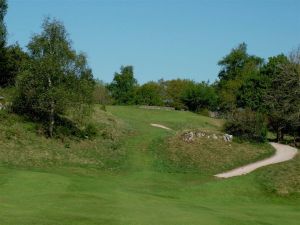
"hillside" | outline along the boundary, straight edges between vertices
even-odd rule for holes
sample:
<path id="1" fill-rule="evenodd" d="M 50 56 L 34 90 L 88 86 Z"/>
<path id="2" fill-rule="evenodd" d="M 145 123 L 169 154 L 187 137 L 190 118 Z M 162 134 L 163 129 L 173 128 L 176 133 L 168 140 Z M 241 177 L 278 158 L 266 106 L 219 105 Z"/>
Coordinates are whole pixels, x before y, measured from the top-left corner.
<path id="1" fill-rule="evenodd" d="M 298 224 L 300 206 L 299 197 L 284 198 L 268 194 L 257 180 L 257 173 L 225 180 L 214 179 L 210 174 L 215 170 L 221 169 L 229 162 L 216 156 L 227 150 L 226 159 L 234 158 L 238 152 L 242 154 L 240 160 L 234 162 L 235 165 L 252 160 L 272 151 L 266 144 L 262 151 L 257 145 L 232 142 L 229 152 L 229 146 L 224 147 L 221 151 L 214 149 L 222 143 L 211 146 L 196 142 L 188 146 L 187 157 L 180 159 L 181 167 L 186 169 L 192 159 L 194 166 L 181 172 L 173 161 L 164 156 L 171 151 L 167 144 L 177 140 L 183 130 L 198 129 L 216 133 L 220 131 L 223 121 L 197 115 L 189 112 L 140 109 L 136 107 L 114 106 L 107 108 L 107 113 L 96 109 L 93 120 L 98 126 L 99 131 L 106 129 L 118 133 L 115 141 L 98 136 L 94 140 L 70 141 L 67 147 L 58 139 L 49 140 L 37 134 L 33 124 L 13 115 L 1 115 L 1 145 L 6 147 L 1 149 L 0 186 L 0 214 L 1 222 L 6 225 L 51 224 L 73 224 L 77 225 L 98 224 L 146 225 L 155 224 L 177 225 L 222 224 L 228 225 L 237 224 L 279 224 Z M 172 131 L 150 126 L 150 123 L 158 123 L 170 127 Z M 211 163 L 205 158 L 208 153 L 220 161 Z M 175 148 L 181 155 L 184 151 L 183 142 Z M 188 153 L 195 151 L 200 155 L 196 158 Z M 10 129 L 17 132 L 6 136 Z M 116 148 L 112 143 L 119 143 Z M 108 163 L 103 165 L 99 161 Z M 267 168 L 261 168 L 262 172 Z"/>
<path id="2" fill-rule="evenodd" d="M 66 166 L 99 168 L 110 169 L 118 167 L 123 159 L 125 154 L 120 147 L 120 140 L 126 131 L 123 123 L 119 120 L 110 114 L 102 111 L 100 107 L 96 107 L 91 119 L 98 132 L 98 137 L 84 140 L 65 136 L 52 139 L 46 138 L 41 132 L 39 124 L 31 122 L 25 118 L 5 111 L 0 111 L 0 164 L 10 166 L 24 168 L 30 168 L 67 167 Z"/>

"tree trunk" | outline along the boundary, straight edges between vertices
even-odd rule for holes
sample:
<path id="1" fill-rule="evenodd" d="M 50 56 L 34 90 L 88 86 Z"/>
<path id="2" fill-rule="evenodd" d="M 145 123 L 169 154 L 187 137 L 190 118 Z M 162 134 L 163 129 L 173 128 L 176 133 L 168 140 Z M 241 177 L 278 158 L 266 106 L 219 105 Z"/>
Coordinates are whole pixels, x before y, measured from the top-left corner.
<path id="1" fill-rule="evenodd" d="M 49 123 L 49 135 L 52 139 L 53 135 L 54 122 L 55 124 L 54 119 L 54 104 L 53 100 L 50 104 L 51 109 L 50 107 Z"/>
<path id="2" fill-rule="evenodd" d="M 49 135 L 52 139 L 53 135 L 53 134 L 54 122 L 55 124 L 54 119 L 54 104 L 55 106 L 53 99 L 51 99 L 50 103 L 50 107 L 49 122 Z M 49 90 L 51 89 L 52 85 L 52 83 L 50 77 L 48 79 Z"/>

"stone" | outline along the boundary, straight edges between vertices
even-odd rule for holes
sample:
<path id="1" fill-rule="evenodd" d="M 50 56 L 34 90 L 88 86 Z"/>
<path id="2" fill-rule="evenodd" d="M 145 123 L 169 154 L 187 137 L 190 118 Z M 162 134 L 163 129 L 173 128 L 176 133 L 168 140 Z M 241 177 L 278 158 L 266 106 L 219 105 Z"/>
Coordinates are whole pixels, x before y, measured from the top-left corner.
<path id="1" fill-rule="evenodd" d="M 190 132 L 186 132 L 184 135 L 184 141 L 189 142 L 193 141 L 194 139 L 194 134 L 191 130 Z"/>
<path id="2" fill-rule="evenodd" d="M 225 134 L 223 136 L 224 141 L 227 142 L 231 142 L 233 138 L 233 135 Z"/>

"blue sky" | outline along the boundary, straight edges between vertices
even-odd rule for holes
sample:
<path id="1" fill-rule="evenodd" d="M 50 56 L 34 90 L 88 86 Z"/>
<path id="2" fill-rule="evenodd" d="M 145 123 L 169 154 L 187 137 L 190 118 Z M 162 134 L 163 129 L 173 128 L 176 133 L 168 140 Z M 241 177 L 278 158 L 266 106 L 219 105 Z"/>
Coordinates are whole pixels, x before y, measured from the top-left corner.
<path id="1" fill-rule="evenodd" d="M 247 42 L 249 54 L 255 54 L 264 58 L 281 53 L 287 53 L 300 44 L 300 0 L 295 0 L 8 0 L 9 7 L 6 21 L 9 34 L 8 39 L 9 43 L 19 42 L 20 46 L 25 47 L 34 33 L 40 33 L 42 20 L 46 16 L 55 17 L 64 23 L 76 50 L 85 52 L 88 56 L 89 63 L 93 70 L 95 77 L 108 82 L 112 80 L 114 72 L 118 71 L 121 65 L 133 65 L 135 69 L 135 75 L 139 82 L 143 83 L 151 80 L 181 78 L 192 79 L 196 81 L 208 80 L 213 81 L 217 78 L 219 68 L 216 63 L 233 48 L 242 42 Z"/>

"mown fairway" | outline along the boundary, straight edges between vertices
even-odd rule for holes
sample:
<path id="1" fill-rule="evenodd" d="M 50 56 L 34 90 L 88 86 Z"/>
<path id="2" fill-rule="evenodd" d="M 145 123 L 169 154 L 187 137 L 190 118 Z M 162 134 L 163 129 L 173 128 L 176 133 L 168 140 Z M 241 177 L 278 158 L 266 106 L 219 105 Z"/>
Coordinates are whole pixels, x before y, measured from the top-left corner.
<path id="1" fill-rule="evenodd" d="M 258 183 L 256 176 L 260 171 L 246 176 L 225 180 L 219 180 L 194 173 L 177 173 L 165 172 L 157 166 L 158 159 L 154 157 L 150 150 L 154 148 L 157 139 L 170 135 L 170 131 L 149 126 L 150 123 L 160 123 L 177 130 L 188 124 L 193 127 L 199 127 L 207 129 L 218 129 L 220 121 L 210 119 L 187 112 L 150 111 L 128 107 L 109 107 L 108 111 L 124 120 L 131 128 L 133 133 L 125 142 L 123 146 L 129 154 L 125 164 L 121 170 L 117 172 L 70 167 L 44 170 L 25 170 L 4 167 L 0 167 L 0 224 L 7 225 L 51 225 L 55 224 L 62 225 L 87 225 L 91 224 L 116 225 L 197 225 L 201 224 L 206 225 L 223 224 L 227 225 L 276 224 L 298 225 L 300 220 L 300 199 L 296 197 L 285 198 L 267 194 Z"/>

